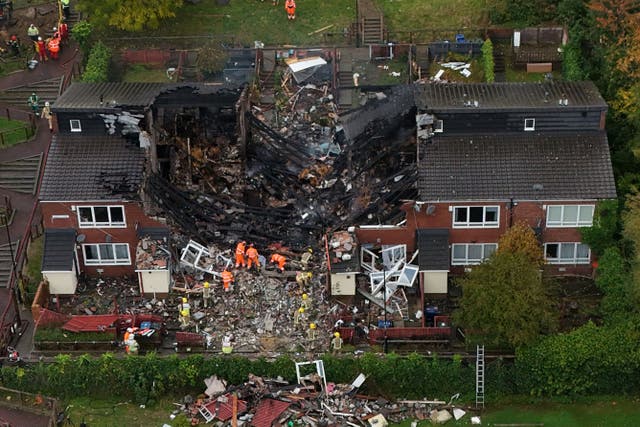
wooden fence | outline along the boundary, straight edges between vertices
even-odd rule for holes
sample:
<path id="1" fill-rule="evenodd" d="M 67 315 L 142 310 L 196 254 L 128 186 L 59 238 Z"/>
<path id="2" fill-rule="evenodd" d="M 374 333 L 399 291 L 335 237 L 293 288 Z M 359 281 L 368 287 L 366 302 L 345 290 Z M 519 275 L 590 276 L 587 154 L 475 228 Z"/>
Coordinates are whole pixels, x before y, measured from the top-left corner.
<path id="1" fill-rule="evenodd" d="M 36 116 L 32 113 L 17 109 L 6 107 L 0 110 L 0 117 L 4 117 L 11 122 L 15 122 L 15 127 L 6 130 L 0 131 L 0 147 L 11 145 L 20 142 L 28 140 L 35 134 L 36 128 Z"/>
<path id="2" fill-rule="evenodd" d="M 54 427 L 57 425 L 58 403 L 57 399 L 50 397 L 20 391 L 3 387 L 0 387 L 0 406 L 27 412 L 43 416 L 48 418 L 48 427 Z"/>

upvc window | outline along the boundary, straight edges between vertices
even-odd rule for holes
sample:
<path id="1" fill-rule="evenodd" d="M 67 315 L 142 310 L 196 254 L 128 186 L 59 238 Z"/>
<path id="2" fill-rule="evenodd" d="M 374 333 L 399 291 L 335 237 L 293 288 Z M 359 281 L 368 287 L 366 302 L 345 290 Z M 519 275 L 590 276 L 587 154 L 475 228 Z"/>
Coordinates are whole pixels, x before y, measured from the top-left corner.
<path id="1" fill-rule="evenodd" d="M 499 206 L 455 206 L 453 209 L 453 228 L 495 228 L 499 226 Z"/>
<path id="2" fill-rule="evenodd" d="M 480 263 L 496 251 L 498 245 L 494 243 L 485 243 L 481 244 L 452 244 L 452 265 L 471 265 Z"/>
<path id="3" fill-rule="evenodd" d="M 97 227 L 106 228 L 119 228 L 126 227 L 126 224 L 124 210 L 124 206 L 78 206 L 78 223 L 81 228 Z"/>
<path id="4" fill-rule="evenodd" d="M 129 245 L 125 243 L 106 243 L 102 244 L 83 244 L 83 250 L 85 265 L 130 265 L 131 263 L 129 251 Z"/>
<path id="5" fill-rule="evenodd" d="M 588 245 L 583 243 L 570 242 L 562 243 L 545 243 L 545 258 L 549 264 L 588 264 L 590 261 L 590 249 Z"/>
<path id="6" fill-rule="evenodd" d="M 592 226 L 595 207 L 595 205 L 549 205 L 547 208 L 547 219 L 546 221 L 547 227 L 587 227 Z"/>
<path id="7" fill-rule="evenodd" d="M 73 132 L 80 132 L 82 131 L 81 124 L 80 120 L 74 119 L 75 120 L 70 120 L 70 131 Z"/>
<path id="8" fill-rule="evenodd" d="M 439 120 L 437 118 L 434 122 L 434 126 L 433 131 L 435 133 L 442 133 L 444 130 L 443 120 Z"/>
<path id="9" fill-rule="evenodd" d="M 524 121 L 524 131 L 534 131 L 535 129 L 535 119 L 533 118 L 526 118 Z"/>

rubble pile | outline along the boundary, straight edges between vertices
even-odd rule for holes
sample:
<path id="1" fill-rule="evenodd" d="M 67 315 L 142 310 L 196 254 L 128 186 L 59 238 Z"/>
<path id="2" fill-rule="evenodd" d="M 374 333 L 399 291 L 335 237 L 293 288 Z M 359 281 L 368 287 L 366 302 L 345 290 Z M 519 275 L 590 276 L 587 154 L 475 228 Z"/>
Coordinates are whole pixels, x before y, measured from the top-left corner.
<path id="1" fill-rule="evenodd" d="M 250 374 L 246 382 L 238 386 L 228 386 L 226 382 L 214 376 L 204 380 L 207 387 L 204 393 L 196 398 L 186 396 L 171 416 L 174 417 L 181 412 L 185 414 L 194 426 L 214 421 L 214 425 L 223 426 L 231 425 L 260 427 L 275 425 L 287 426 L 300 425 L 317 427 L 324 426 L 357 426 L 382 427 L 408 419 L 420 420 L 430 420 L 435 424 L 441 424 L 453 418 L 458 420 L 465 416 L 467 411 L 441 400 L 390 401 L 383 398 L 357 394 L 358 388 L 366 378 L 362 373 L 352 384 L 342 384 L 326 383 L 326 379 L 316 374 L 310 374 L 299 378 L 299 384 L 290 384 L 280 378 L 270 379 L 260 377 Z"/>

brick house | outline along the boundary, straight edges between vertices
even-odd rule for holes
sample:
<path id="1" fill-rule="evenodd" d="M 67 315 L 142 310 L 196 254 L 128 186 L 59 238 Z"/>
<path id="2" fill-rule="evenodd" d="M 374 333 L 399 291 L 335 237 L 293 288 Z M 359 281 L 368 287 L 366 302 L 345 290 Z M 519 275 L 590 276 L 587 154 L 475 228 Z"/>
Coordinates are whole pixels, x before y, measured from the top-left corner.
<path id="1" fill-rule="evenodd" d="M 581 242 L 580 227 L 591 227 L 596 204 L 599 200 L 616 198 L 615 184 L 605 129 L 606 104 L 591 82 L 551 82 L 547 83 L 434 84 L 418 85 L 415 97 L 417 109 L 418 199 L 405 203 L 406 223 L 399 227 L 370 227 L 358 229 L 358 240 L 390 244 L 406 243 L 410 250 L 420 249 L 419 263 L 425 293 L 446 294 L 446 273 L 460 274 L 483 260 L 496 250 L 499 237 L 515 222 L 524 221 L 534 229 L 544 249 L 548 273 L 557 275 L 574 274 L 591 274 L 593 256 L 588 246 Z"/>

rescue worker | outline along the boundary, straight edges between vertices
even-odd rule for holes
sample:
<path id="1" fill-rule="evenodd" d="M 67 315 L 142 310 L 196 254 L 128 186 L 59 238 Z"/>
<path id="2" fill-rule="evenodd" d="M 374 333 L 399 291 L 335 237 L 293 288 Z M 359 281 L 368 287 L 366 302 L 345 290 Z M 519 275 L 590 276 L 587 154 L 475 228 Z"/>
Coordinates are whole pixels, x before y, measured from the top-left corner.
<path id="1" fill-rule="evenodd" d="M 309 341 L 313 341 L 315 340 L 317 335 L 316 324 L 314 323 L 310 323 L 309 328 L 307 331 L 307 337 Z"/>
<path id="2" fill-rule="evenodd" d="M 70 0 L 60 0 L 60 2 L 62 6 L 62 11 L 65 19 L 68 20 L 70 16 Z"/>
<path id="3" fill-rule="evenodd" d="M 294 314 L 294 326 L 298 326 L 304 318 L 304 314 L 305 310 L 303 307 L 299 307 Z"/>
<path id="4" fill-rule="evenodd" d="M 302 302 L 301 306 L 306 310 L 304 311 L 308 311 L 312 309 L 312 299 L 308 296 L 309 295 L 305 293 L 303 294 L 302 295 Z"/>
<path id="5" fill-rule="evenodd" d="M 235 266 L 236 268 L 240 268 L 240 266 L 245 267 L 246 267 L 245 253 L 246 249 L 246 241 L 241 241 L 237 244 L 235 252 Z"/>
<path id="6" fill-rule="evenodd" d="M 285 271 L 286 257 L 280 254 L 277 254 L 277 253 L 272 255 L 270 259 L 270 263 L 275 264 L 277 263 L 277 266 L 280 271 L 283 272 Z"/>
<path id="7" fill-rule="evenodd" d="M 205 281 L 203 285 L 203 302 L 204 308 L 208 308 L 208 302 L 211 296 L 211 294 L 210 285 L 208 281 Z"/>
<path id="8" fill-rule="evenodd" d="M 135 338 L 135 334 L 131 334 L 130 338 L 128 342 L 129 352 L 129 354 L 137 355 L 139 350 L 139 345 L 136 340 Z"/>
<path id="9" fill-rule="evenodd" d="M 35 43 L 38 41 L 39 33 L 39 31 L 37 27 L 32 23 L 27 30 L 27 34 L 30 39 Z"/>
<path id="10" fill-rule="evenodd" d="M 300 287 L 300 290 L 304 290 L 305 286 L 309 285 L 310 282 L 313 274 L 310 272 L 297 271 L 296 276 L 296 281 Z"/>
<path id="11" fill-rule="evenodd" d="M 39 98 L 35 92 L 34 91 L 28 99 L 28 104 L 34 114 L 38 114 L 39 112 Z"/>
<path id="12" fill-rule="evenodd" d="M 64 20 L 64 18 L 59 25 L 58 27 L 59 29 L 59 33 L 61 41 L 62 44 L 66 44 L 69 34 L 68 26 Z"/>
<path id="13" fill-rule="evenodd" d="M 229 270 L 225 268 L 225 269 L 221 274 L 223 283 L 223 287 L 225 292 L 229 292 L 230 291 L 230 287 L 234 280 L 234 276 L 233 275 Z"/>
<path id="14" fill-rule="evenodd" d="M 47 119 L 50 132 L 53 132 L 53 126 L 52 115 L 50 107 L 50 104 L 47 100 L 43 109 L 41 113 L 41 118 L 43 118 Z"/>
<path id="15" fill-rule="evenodd" d="M 248 249 L 246 250 L 247 260 L 247 268 L 250 270 L 254 264 L 259 271 L 260 268 L 259 255 L 253 244 L 250 244 Z"/>
<path id="16" fill-rule="evenodd" d="M 222 352 L 225 354 L 231 354 L 233 349 L 231 341 L 231 336 L 229 335 L 225 335 L 222 340 Z"/>
<path id="17" fill-rule="evenodd" d="M 58 57 L 60 49 L 60 38 L 58 37 L 53 37 L 48 40 L 47 47 L 50 54 L 51 59 L 56 60 L 58 59 Z"/>
<path id="18" fill-rule="evenodd" d="M 42 38 L 43 37 L 38 37 L 37 43 L 36 41 L 35 44 L 35 48 L 37 53 L 38 53 L 40 60 L 40 62 L 45 62 L 48 58 L 47 59 L 46 47 L 45 43 Z"/>
<path id="19" fill-rule="evenodd" d="M 179 310 L 181 326 L 185 328 L 189 325 L 190 319 L 190 305 L 188 302 L 187 298 L 182 297 L 182 301 L 179 306 Z"/>
<path id="20" fill-rule="evenodd" d="M 295 19 L 295 15 L 296 5 L 295 0 L 286 0 L 285 3 L 285 8 L 289 20 L 293 20 Z"/>
<path id="21" fill-rule="evenodd" d="M 123 342 L 125 347 L 125 351 L 128 355 L 130 351 L 129 346 L 130 335 L 131 336 L 133 332 L 133 329 L 128 327 L 123 337 Z"/>
<path id="22" fill-rule="evenodd" d="M 331 343 L 332 353 L 334 354 L 341 351 L 343 341 L 341 337 L 339 332 L 335 332 L 334 335 L 333 340 L 332 338 Z"/>
<path id="23" fill-rule="evenodd" d="M 19 56 L 20 54 L 20 44 L 18 40 L 16 35 L 12 35 L 7 43 L 7 45 L 11 51 L 14 57 L 15 56 Z"/>
<path id="24" fill-rule="evenodd" d="M 52 38 L 60 38 L 60 35 L 57 26 L 54 26 L 52 30 L 53 36 L 52 34 Z"/>
<path id="25" fill-rule="evenodd" d="M 301 264 L 303 268 L 303 270 L 307 270 L 312 257 L 313 252 L 312 248 L 308 248 L 308 250 L 302 254 L 301 259 Z"/>

